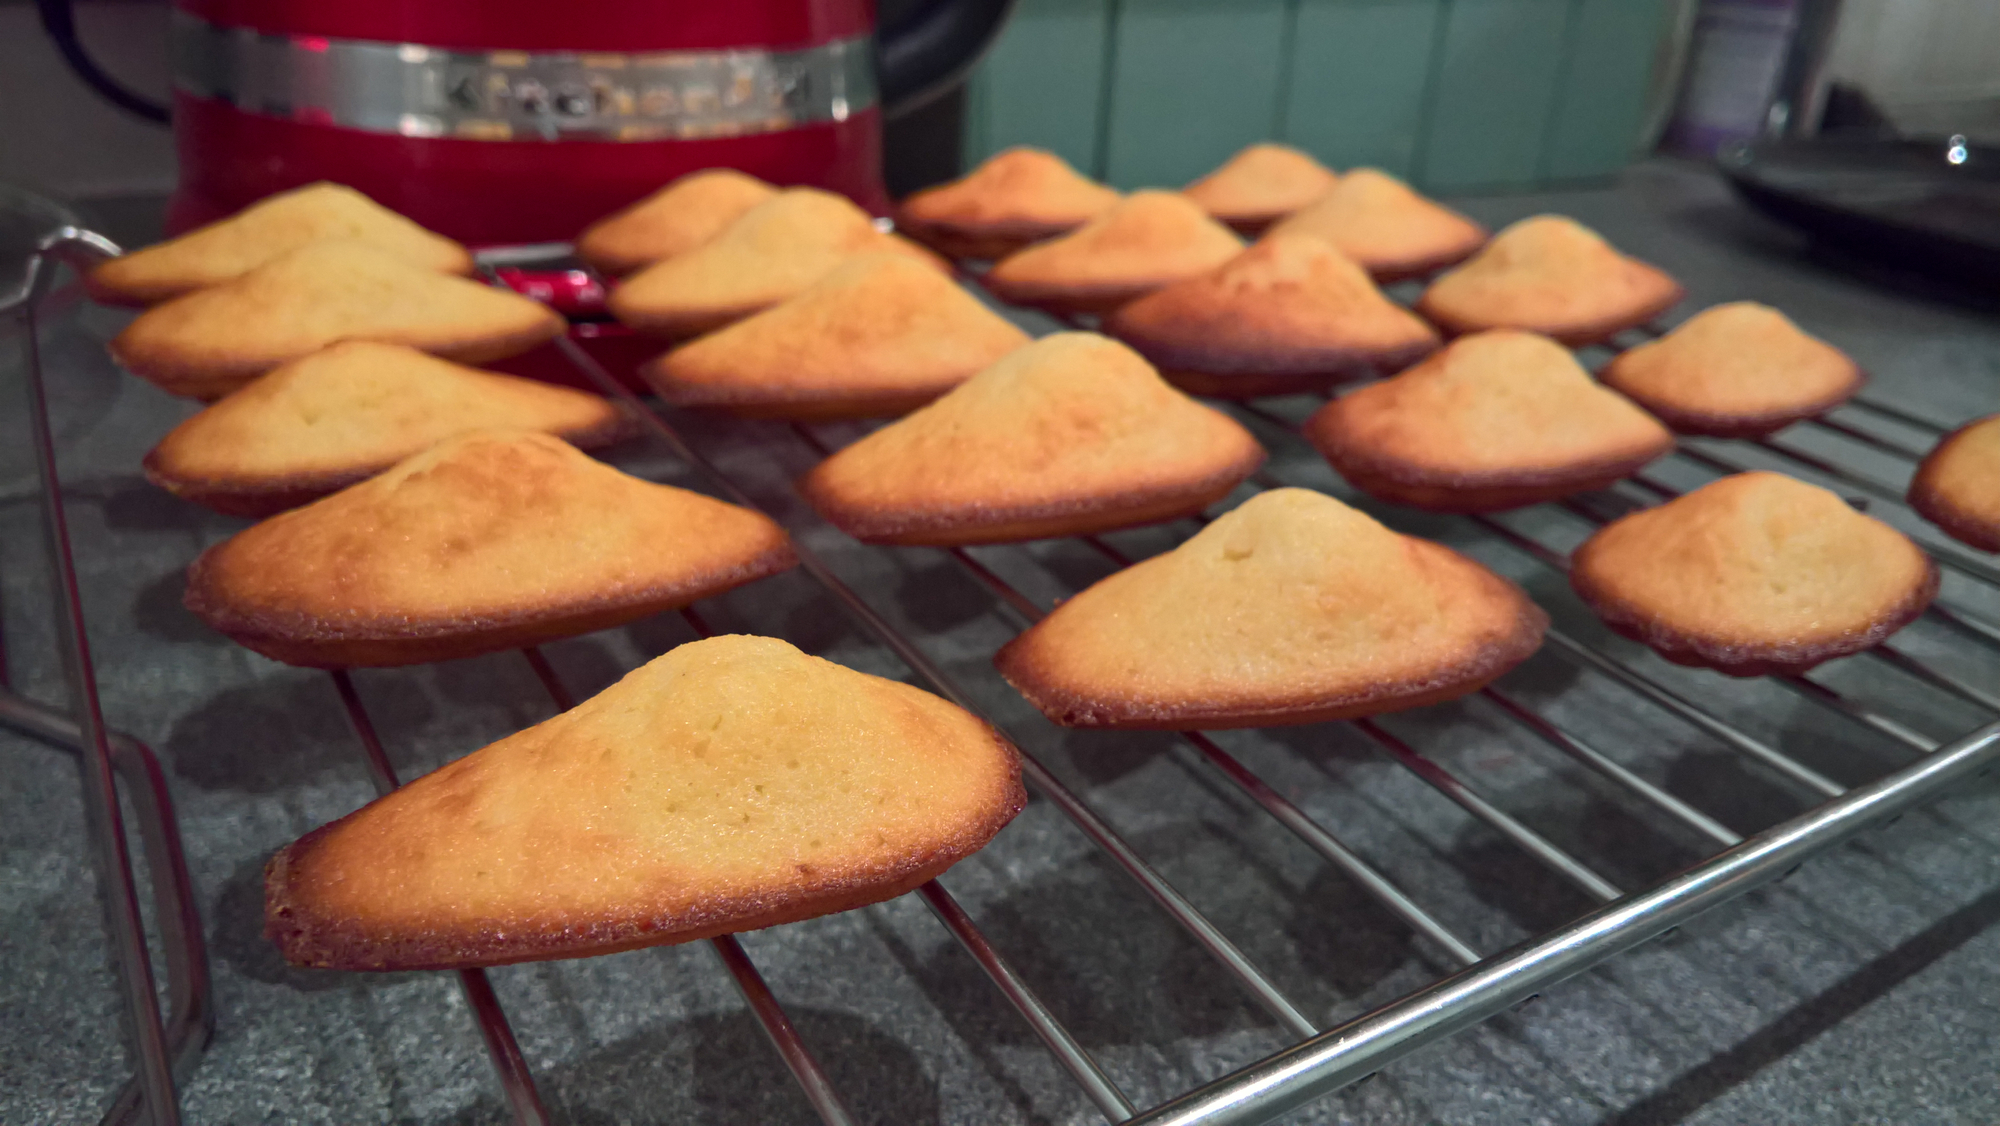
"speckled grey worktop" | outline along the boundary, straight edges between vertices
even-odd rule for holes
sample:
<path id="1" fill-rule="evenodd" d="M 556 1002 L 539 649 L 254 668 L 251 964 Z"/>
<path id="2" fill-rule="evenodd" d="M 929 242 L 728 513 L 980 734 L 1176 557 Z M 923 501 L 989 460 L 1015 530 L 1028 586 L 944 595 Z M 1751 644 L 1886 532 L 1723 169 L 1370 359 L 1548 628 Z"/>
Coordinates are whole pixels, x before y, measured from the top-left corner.
<path id="1" fill-rule="evenodd" d="M 1542 1001 L 1419 1054 L 1291 1118 L 1312 1123 L 1983 1123 L 2000 1117 L 2000 792 L 1986 783 L 1833 850 L 1793 876 L 1553 990 Z M 180 607 L 183 566 L 240 525 L 157 492 L 139 477 L 138 456 L 190 407 L 115 371 L 100 347 L 122 318 L 88 307 L 66 316 L 47 339 L 58 438 L 107 716 L 158 749 L 168 771 L 213 952 L 219 1029 L 183 1096 L 190 1123 L 502 1122 L 505 1112 L 478 1037 L 449 976 L 290 970 L 261 939 L 260 867 L 271 850 L 372 796 L 328 678 L 264 661 L 210 633 Z M 1323 1026 L 1367 1010 L 1444 973 L 1439 956 L 1166 736 L 1063 732 L 1041 721 L 991 673 L 986 661 L 1021 624 L 937 551 L 860 549 L 818 523 L 785 486 L 812 455 L 782 426 L 687 420 L 697 442 L 966 686 L 989 715 L 1069 781 Z M 1149 1105 L 1278 1049 L 1288 1039 L 1053 808 L 1039 798 L 992 846 L 945 877 L 974 918 L 1139 1105 Z M 862 1121 L 885 1123 L 1087 1123 L 1097 1115 L 921 903 L 908 899 L 744 937 L 748 949 Z M 1698 305 L 1746 297 L 1773 303 L 1862 361 L 1878 394 L 1945 423 L 2000 409 L 2000 327 L 1991 302 L 1848 272 L 1739 208 L 1704 171 L 1659 163 L 1606 188 L 1463 201 L 1483 221 L 1562 210 L 1683 278 Z M 493 979 L 557 1121 L 577 1123 L 806 1123 L 812 1117 L 706 946 L 496 970 Z M 93 1122 L 124 1066 L 72 762 L 58 751 L 0 734 L 0 1124 Z M 1572 919 L 1589 903 L 1343 726 L 1231 734 L 1222 741 L 1485 953 Z M 1628 890 L 1705 856 L 1705 840 L 1641 807 L 1474 702 L 1390 718 L 1387 725 Z M 1502 682 L 1574 732 L 1743 833 L 1802 811 L 1810 800 L 1631 696 L 1545 652 Z M 355 677 L 400 769 L 409 777 L 550 714 L 524 661 L 507 655 Z M 0 343 L 0 552 L 6 649 L 16 683 L 42 699 L 60 699 L 14 339 Z M 1615 651 L 1841 781 L 1860 782 L 1910 761 L 1911 752 L 1774 687 L 1673 668 L 1615 641 Z M 770 633 L 871 672 L 909 674 L 797 572 L 704 604 L 717 628 Z M 580 694 L 690 636 L 676 616 L 550 646 L 551 660 Z M 1520 580 L 1574 634 L 1604 637 L 1553 574 L 1452 519 L 1387 512 L 1393 525 L 1454 543 Z M 1983 717 L 1856 658 L 1825 678 L 1937 739 L 1971 729 Z M 1102 560 L 1069 543 L 981 551 L 981 558 L 1045 603 L 1106 573 Z M 2000 662 L 1920 623 L 1904 639 L 1971 680 L 2000 684 Z M 1350 494 L 1308 450 L 1265 427 L 1279 477 Z M 701 483 L 658 450 L 634 443 L 613 460 L 666 481 Z M 1187 533 L 1175 527 L 1117 537 L 1130 552 L 1156 552 Z M 1994 595 L 1952 580 L 1946 597 L 2000 618 Z M 1585 533 L 1572 518 L 1530 515 L 1555 543 Z"/>

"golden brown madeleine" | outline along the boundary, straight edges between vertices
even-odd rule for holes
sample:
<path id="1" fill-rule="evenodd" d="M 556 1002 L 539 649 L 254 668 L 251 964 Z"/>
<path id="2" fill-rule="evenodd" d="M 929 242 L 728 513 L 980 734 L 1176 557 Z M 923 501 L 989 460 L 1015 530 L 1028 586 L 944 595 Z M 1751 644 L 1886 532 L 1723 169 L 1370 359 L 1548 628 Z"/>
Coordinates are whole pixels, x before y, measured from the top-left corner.
<path id="1" fill-rule="evenodd" d="M 732 635 L 689 643 L 660 656 L 572 710 L 472 753 L 298 840 L 277 853 L 265 870 L 266 935 L 293 964 L 353 970 L 439 969 L 597 955 L 779 925 L 877 902 L 911 891 L 982 847 L 1026 805 L 1017 753 L 994 729 L 966 711 L 927 692 L 810 656 L 775 638 Z"/>
<path id="2" fill-rule="evenodd" d="M 916 192 L 903 201 L 896 212 L 897 229 L 953 258 L 990 260 L 1003 257 L 1029 244 L 1072 231 L 1110 208 L 1121 197 L 1117 191 L 1082 176 L 1058 156 L 1039 149 L 1016 147 L 996 153 L 963 179 Z"/>
<path id="3" fill-rule="evenodd" d="M 958 269 L 951 260 L 914 239 L 892 232 L 882 233 L 876 242 L 865 247 L 860 253 L 889 253 L 899 255 L 910 261 L 923 265 L 946 277 L 955 277 Z"/>
<path id="4" fill-rule="evenodd" d="M 1495 330 L 1459 338 L 1433 357 L 1393 378 L 1361 387 L 1327 404 L 1308 420 L 1304 433 L 1350 483 L 1379 499 L 1435 511 L 1476 512 L 1515 507 L 1606 486 L 1672 450 L 1674 438 L 1665 427 L 1623 397 L 1596 384 L 1566 349 L 1543 336 L 1509 330 Z"/>
<path id="5" fill-rule="evenodd" d="M 1441 545 L 1396 533 L 1328 495 L 1286 487 L 1256 495 L 1169 553 L 1143 561 L 1084 590 L 1002 649 L 994 662 L 1009 682 L 1055 722 L 1069 726 L 1168 729 L 1205 729 L 1296 724 L 1377 714 L 1445 700 L 1474 691 L 1525 659 L 1539 646 L 1548 618 L 1512 583 Z"/>
<path id="6" fill-rule="evenodd" d="M 897 415 L 928 403 L 1031 339 L 944 275 L 896 254 L 873 252 L 855 256 L 798 296 L 658 357 L 641 371 L 666 402 L 681 406 L 717 407 L 745 417 L 775 417 L 806 420 Z"/>
<path id="7" fill-rule="evenodd" d="M 1338 380 L 1402 368 L 1438 347 L 1438 335 L 1423 320 L 1387 299 L 1359 266 L 1318 238 L 1274 231 L 1212 272 L 1167 286 L 1125 305 L 1104 319 L 1104 331 L 1130 344 L 1156 366 L 1170 382 L 1195 394 L 1241 397 L 1323 390 Z"/>
<path id="8" fill-rule="evenodd" d="M 1002 300 L 1065 313 L 1108 311 L 1143 294 L 1218 267 L 1243 249 L 1243 242 L 1180 193 L 1139 190 L 1071 234 L 1021 250 L 997 263 L 982 278 L 982 283 Z"/>
<path id="9" fill-rule="evenodd" d="M 1187 516 L 1223 497 L 1262 463 L 1265 452 L 1238 423 L 1172 389 L 1140 356 L 1114 341 L 1090 333 L 1059 333 L 1018 349 L 928 406 L 832 455 L 800 480 L 800 492 L 825 518 L 860 540 L 881 543 L 946 545 L 1003 542 L 1100 531 Z"/>
<path id="10" fill-rule="evenodd" d="M 576 239 L 575 250 L 579 258 L 604 273 L 620 276 L 687 251 L 716 235 L 753 207 L 775 196 L 779 189 L 757 178 L 731 168 L 709 168 L 682 175 L 658 190 L 586 228 Z"/>
<path id="11" fill-rule="evenodd" d="M 1863 650 L 1889 636 L 1923 611 L 1938 590 L 1938 571 L 1931 559 L 1903 534 L 1882 522 L 1861 514 L 1832 492 L 1781 475 L 1762 471 L 1731 475 L 1658 507 L 1630 514 L 1600 530 L 1573 554 L 1571 578 L 1576 591 L 1615 631 L 1649 645 L 1670 661 L 1739 676 L 1802 672 L 1824 661 Z"/>
<path id="12" fill-rule="evenodd" d="M 1914 509 L 1952 536 L 1984 551 L 2000 552 L 2000 414 L 1966 424 L 1945 437 L 1922 461 L 1909 487 L 1908 499 Z"/>
<path id="13" fill-rule="evenodd" d="M 1297 148 L 1273 143 L 1257 143 L 1244 148 L 1223 165 L 1184 188 L 1182 193 L 1197 203 L 1212 217 L 1246 234 L 1255 236 L 1274 222 L 1324 197 L 1336 184 L 1340 176 Z"/>
<path id="14" fill-rule="evenodd" d="M 1544 214 L 1509 225 L 1472 259 L 1435 280 L 1420 299 L 1417 311 L 1448 333 L 1459 334 L 1494 328 L 1515 328 L 1541 333 L 1573 346 L 1594 343 L 1648 321 L 1678 303 L 1684 292 L 1676 281 L 1659 269 L 1620 253 L 1597 234 L 1568 218 Z"/>
<path id="15" fill-rule="evenodd" d="M 422 270 L 464 275 L 473 272 L 473 258 L 461 244 L 425 229 L 346 185 L 322 181 L 266 198 L 236 214 L 163 242 L 99 264 L 84 280 L 93 299 L 109 304 L 152 305 L 195 290 L 228 282 L 292 250 L 327 238 L 363 242 Z"/>
<path id="16" fill-rule="evenodd" d="M 930 255 L 916 246 L 900 246 L 876 229 L 867 213 L 843 196 L 811 188 L 791 188 L 748 210 L 721 232 L 692 250 L 641 269 L 612 290 L 607 303 L 619 320 L 641 331 L 677 338 L 699 335 L 760 311 L 803 291 L 852 255 L 867 250 L 895 248 L 902 253 Z"/>
<path id="17" fill-rule="evenodd" d="M 1855 394 L 1865 380 L 1858 366 L 1841 351 L 1803 332 L 1781 312 L 1754 302 L 1736 302 L 1706 309 L 1660 339 L 1622 352 L 1607 365 L 1599 377 L 1682 433 L 1721 436 L 1758 436 L 1830 410 Z"/>
<path id="18" fill-rule="evenodd" d="M 185 601 L 210 626 L 272 659 L 308 667 L 393 666 L 456 658 L 591 632 L 678 607 L 791 567 L 796 560 L 786 534 L 767 517 L 702 495 L 628 476 L 548 434 L 483 430 L 452 438 L 344 491 L 257 524 L 202 554 L 189 570 Z"/>
<path id="19" fill-rule="evenodd" d="M 1324 239 L 1362 265 L 1379 280 L 1386 281 L 1418 276 L 1463 260 L 1487 242 L 1488 232 L 1478 223 L 1419 194 L 1397 179 L 1374 168 L 1353 168 L 1317 200 L 1283 220 L 1272 230 L 1313 235 Z"/>
<path id="20" fill-rule="evenodd" d="M 544 343 L 565 331 L 565 319 L 535 301 L 506 290 L 420 268 L 361 242 L 325 239 L 294 250 L 225 283 L 184 295 L 143 312 L 110 342 L 111 353 L 126 369 L 171 393 L 203 400 L 217 399 L 278 366 L 347 338 L 401 344 L 465 363 L 477 364 L 509 357 Z"/>
<path id="21" fill-rule="evenodd" d="M 635 430 L 633 419 L 602 397 L 550 384 L 463 367 L 401 345 L 348 340 L 286 364 L 230 394 L 174 428 L 143 460 L 147 479 L 182 498 L 234 516 L 261 517 L 311 501 L 373 475 L 454 435 L 481 429 L 538 430 L 585 448 L 614 442 Z"/>

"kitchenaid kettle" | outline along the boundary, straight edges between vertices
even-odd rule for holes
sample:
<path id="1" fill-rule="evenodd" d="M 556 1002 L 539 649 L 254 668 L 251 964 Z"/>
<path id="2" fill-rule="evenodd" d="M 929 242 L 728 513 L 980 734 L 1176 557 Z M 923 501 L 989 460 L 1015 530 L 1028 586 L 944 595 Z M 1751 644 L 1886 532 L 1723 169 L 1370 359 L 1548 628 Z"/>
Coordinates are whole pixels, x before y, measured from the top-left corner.
<path id="1" fill-rule="evenodd" d="M 167 216 L 171 231 L 206 222 L 274 192 L 322 179 L 346 183 L 432 229 L 477 245 L 560 240 L 685 172 L 709 166 L 732 166 L 781 185 L 803 184 L 839 191 L 879 214 L 887 205 L 881 170 L 882 113 L 920 102 L 960 79 L 1003 24 L 1011 0 L 927 0 L 878 33 L 872 0 L 322 0 L 174 0 L 172 38 L 174 86 L 172 112 L 124 89 L 98 69 L 78 43 L 67 0 L 37 0 L 45 25 L 74 68 L 103 95 L 135 112 L 173 122 L 181 177 Z"/>

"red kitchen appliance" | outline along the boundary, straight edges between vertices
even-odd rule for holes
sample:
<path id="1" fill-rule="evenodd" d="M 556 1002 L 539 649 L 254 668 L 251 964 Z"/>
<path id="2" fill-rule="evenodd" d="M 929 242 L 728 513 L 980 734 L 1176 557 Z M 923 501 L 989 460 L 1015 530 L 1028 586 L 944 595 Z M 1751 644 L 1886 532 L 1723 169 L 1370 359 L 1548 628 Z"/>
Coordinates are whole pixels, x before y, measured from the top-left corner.
<path id="1" fill-rule="evenodd" d="M 881 170 L 882 114 L 922 101 L 962 76 L 1004 22 L 1011 0 L 928 0 L 878 32 L 872 0 L 173 0 L 173 122 L 181 171 L 167 221 L 173 232 L 219 217 L 268 194 L 325 178 L 346 183 L 426 226 L 475 245 L 570 239 L 584 226 L 687 171 L 729 165 L 783 185 L 811 185 L 841 192 L 879 214 L 887 205 Z M 161 121 L 168 112 L 125 90 L 96 67 L 77 42 L 67 0 L 38 0 L 45 25 L 73 67 L 105 97 Z"/>

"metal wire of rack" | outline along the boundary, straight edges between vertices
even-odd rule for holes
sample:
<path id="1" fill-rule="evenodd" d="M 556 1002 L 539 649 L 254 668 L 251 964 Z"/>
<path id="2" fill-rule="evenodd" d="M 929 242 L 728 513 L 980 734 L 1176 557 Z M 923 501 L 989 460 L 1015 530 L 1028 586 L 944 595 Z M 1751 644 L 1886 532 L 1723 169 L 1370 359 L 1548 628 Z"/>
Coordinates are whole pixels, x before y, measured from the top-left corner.
<path id="1" fill-rule="evenodd" d="M 64 226 L 45 237 L 29 259 L 19 288 L 0 298 L 0 317 L 14 320 L 24 353 L 26 412 L 32 437 L 49 566 L 56 590 L 56 630 L 70 705 L 66 712 L 16 692 L 0 644 L 0 725 L 77 757 L 90 852 L 105 917 L 135 1067 L 99 1120 L 105 1126 L 139 1123 L 172 1126 L 181 1120 L 176 1084 L 191 1074 L 215 1028 L 205 935 L 169 791 L 155 751 L 142 742 L 108 727 L 102 714 L 59 477 L 40 350 L 41 308 L 63 263 L 83 268 L 98 258 L 119 254 L 118 246 L 88 231 Z M 166 979 L 166 1006 L 163 1014 L 121 797 L 130 802 L 152 897 L 153 922 Z"/>
<path id="2" fill-rule="evenodd" d="M 1147 889 L 1280 1024 L 1302 1038 L 1299 1045 L 1137 1117 L 1092 1093 L 1110 1121 L 1232 1123 L 1263 1122 L 1322 1093 L 1364 1077 L 1395 1058 L 1523 1000 L 1541 989 L 1788 870 L 1808 856 L 1966 776 L 1984 772 L 2000 752 L 2000 724 L 1982 728 L 1945 747 L 1803 676 L 1786 681 L 1813 699 L 1933 757 L 1850 791 L 1621 663 L 1559 632 L 1551 637 L 1559 651 L 1689 718 L 1741 751 L 1835 800 L 1746 841 L 1717 822 L 1640 778 L 1495 688 L 1483 696 L 1549 743 L 1727 849 L 1660 887 L 1632 897 L 1371 720 L 1354 725 L 1398 762 L 1596 901 L 1609 906 L 1536 943 L 1488 960 L 1418 906 L 1418 902 L 1205 734 L 1181 733 L 1202 759 L 1396 916 L 1438 946 L 1458 974 L 1335 1029 L 1318 1032 L 1269 979 L 1156 875 L 1105 824 L 1029 755 L 1028 778 Z M 970 708 L 965 690 L 808 551 L 800 552 L 807 570 L 935 690 Z M 600 390 L 624 401 L 673 451 L 737 503 L 757 506 L 748 493 L 685 442 L 664 413 L 633 395 L 572 342 L 562 344 L 572 363 Z M 945 553 L 1028 622 L 1040 616 L 1041 608 L 962 548 Z M 1898 659 L 1948 690 L 1970 687 L 1900 653 Z M 1001 987 L 1047 1042 L 1046 1010 L 1024 1002 Z M 1131 561 L 1098 536 L 1081 540 L 1120 567 Z M 821 456 L 831 451 L 808 427 L 792 429 Z M 1943 621 L 1986 623 L 1945 610 Z M 1983 706 L 1976 690 L 1953 693 Z M 1072 1076 L 1089 1074 L 1064 1058 Z M 1283 484 L 1265 474 L 1259 486 Z"/>
<path id="3" fill-rule="evenodd" d="M 1719 822 L 1633 773 L 1496 687 L 1477 694 L 1541 740 L 1727 850 L 1673 881 L 1587 918 L 1504 960 L 1484 978 L 1469 971 L 1348 1023 L 1309 1043 L 1333 1042 L 1317 1052 L 1303 1044 L 1139 1117 L 1136 1122 L 1263 1122 L 1325 1091 L 1359 1079 L 1395 1057 L 1474 1021 L 1463 1014 L 1446 1029 L 1430 1021 L 1429 1006 L 1494 1013 L 1574 970 L 1551 975 L 1537 957 L 1568 956 L 1575 946 L 1596 946 L 1598 960 L 1623 948 L 1616 933 L 1637 930 L 1648 938 L 1724 898 L 1707 894 L 1700 872 L 1716 880 L 1771 878 L 1853 831 L 1852 817 L 1942 765 L 1927 759 L 1871 785 L 1849 790 L 1603 652 L 1555 629 L 1548 636 L 1554 649 L 1702 728 L 1749 757 L 1833 801 L 1747 841 Z M 1180 733 L 1210 764 L 1388 910 L 1468 964 L 1479 956 L 1437 924 L 1396 887 L 1199 731 Z M 1598 903 L 1619 904 L 1625 893 L 1589 866 L 1541 836 L 1371 719 L 1352 724 L 1412 773 Z M 1989 764 L 1999 730 L 1991 724 L 1945 746 L 1807 676 L 1773 678 L 1805 698 L 1928 756 L 1970 753 Z M 1865 654 L 1993 715 L 2000 715 L 2000 698 L 1885 643 Z M 945 552 L 1030 624 L 1045 614 L 1039 606 L 962 547 Z M 1467 518 L 1535 561 L 1567 574 L 1568 557 L 1490 515 Z M 1792 458 L 1799 464 L 1887 499 L 1902 499 L 1884 484 L 1810 455 Z M 1933 536 L 1925 539 L 1950 568 L 1987 583 L 1991 567 Z M 1941 605 L 1928 616 L 1990 646 L 1992 624 Z M 1239 413 L 1300 441 L 1298 424 L 1252 403 L 1236 405 Z M 1698 464 L 1729 474 L 1748 468 L 1685 442 L 1676 450 Z M 1081 541 L 1119 568 L 1134 561 L 1099 536 L 1082 536 Z M 1634 480 L 1659 501 L 1679 496 L 1680 491 L 1642 472 Z M 1571 499 L 1557 506 L 1599 527 L 1610 517 Z M 796 424 L 792 430 L 822 458 L 834 450 L 810 429 Z M 1516 981 L 1507 1001 L 1496 1004 L 1490 995 L 1511 977 L 1532 980 L 1533 989 Z M 1884 441 L 1881 446 L 1913 463 L 1924 452 Z M 1793 456 L 1789 445 L 1762 439 L 1752 444 L 1783 456 Z M 1286 482 L 1262 471 L 1252 479 L 1259 488 L 1282 487 Z M 1897 411 L 1902 420 L 1941 435 L 1943 428 Z M 1448 986 L 1465 977 L 1478 984 L 1455 994 Z M 1782 845 L 1784 864 L 1761 852 Z M 1825 428 L 1842 434 L 1854 428 L 1834 422 Z M 1890 413 L 1865 398 L 1860 407 Z"/>
<path id="4" fill-rule="evenodd" d="M 1351 725 L 1384 754 L 1600 906 L 1552 932 L 1507 950 L 1483 952 L 1439 921 L 1421 902 L 1216 741 L 1196 731 L 1179 734 L 1201 761 L 1427 943 L 1444 977 L 1332 1028 L 1319 1028 L 1235 942 L 1153 867 L 1103 816 L 1030 753 L 1022 757 L 1029 786 L 1097 847 L 1295 1042 L 1278 1052 L 1157 1106 L 1138 1108 L 943 886 L 934 881 L 916 893 L 1108 1122 L 1258 1124 L 1365 1076 L 1411 1052 L 1520 1004 L 1541 991 L 1773 879 L 1862 829 L 1937 797 L 2000 760 L 2000 722 L 1941 743 L 1812 677 L 1779 681 L 1817 707 L 1919 753 L 1915 761 L 1865 785 L 1847 788 L 1611 653 L 1552 629 L 1548 650 L 1706 734 L 1822 804 L 1746 838 L 1629 769 L 1500 687 L 1478 695 L 1484 707 L 1721 849 L 1654 887 L 1624 890 L 1376 721 Z M 711 943 L 720 962 L 813 1109 L 830 1125 L 854 1121 L 829 1078 L 740 943 L 725 937 Z M 971 694 L 819 556 L 799 543 L 800 566 L 847 614 L 932 690 L 976 712 Z M 581 379 L 627 406 L 655 440 L 736 504 L 759 507 L 750 493 L 682 438 L 668 412 L 634 395 L 571 339 L 556 342 Z M 516 1122 L 545 1123 L 546 1112 L 510 1025 L 483 973 L 467 970 L 460 979 Z M 380 793 L 398 782 L 359 692 L 344 671 L 329 674 Z M 1868 656 L 1988 713 L 2000 714 L 1993 694 L 1890 645 Z M 1026 624 L 1045 611 L 970 550 L 945 553 Z M 1892 501 L 1894 488 L 1774 438 L 1756 449 Z M 1497 517 L 1475 517 L 1480 528 L 1541 564 L 1561 568 L 1563 553 Z M 1930 612 L 1936 621 L 1977 645 L 2000 648 L 2000 625 L 1943 603 Z M 1931 536 L 1925 541 L 1946 567 L 1970 580 L 2000 587 L 2000 570 Z M 1910 461 L 1921 452 L 1850 422 L 1831 420 L 1813 424 Z M 558 711 L 573 697 L 539 649 L 522 654 Z M 1239 407 L 1244 419 L 1296 441 L 1295 423 L 1261 403 Z M 1723 473 L 1737 464 L 1711 444 L 1682 443 L 1681 459 Z M 1609 517 L 1604 494 L 1551 507 L 1595 525 Z M 1941 426 L 1865 398 L 1855 407 L 1932 434 Z M 1080 540 L 1116 567 L 1132 560 L 1100 536 Z M 540 247 L 486 255 L 485 265 L 551 256 Z M 815 429 L 793 427 L 800 440 L 822 455 L 831 447 Z M 1642 474 L 1637 484 L 1657 499 L 1674 495 L 1674 487 Z M 153 1122 L 172 1122 L 170 1076 L 161 1107 Z M 709 632 L 698 610 L 682 614 L 698 636 Z M 1265 472 L 1254 483 L 1263 488 L 1285 483 Z"/>

